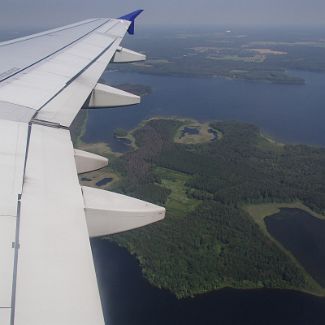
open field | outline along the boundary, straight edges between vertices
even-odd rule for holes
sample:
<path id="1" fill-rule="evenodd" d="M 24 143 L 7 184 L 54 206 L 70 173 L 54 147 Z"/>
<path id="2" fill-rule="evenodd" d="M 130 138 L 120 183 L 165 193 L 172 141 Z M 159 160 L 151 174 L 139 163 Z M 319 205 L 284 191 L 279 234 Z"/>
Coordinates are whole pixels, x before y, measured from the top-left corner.
<path id="1" fill-rule="evenodd" d="M 313 211 L 302 203 L 303 202 L 296 201 L 296 202 L 274 203 L 267 203 L 247 205 L 243 207 L 254 219 L 256 221 L 262 220 L 266 217 L 275 214 L 279 212 L 281 208 L 296 208 L 304 211 L 312 215 L 317 218 L 325 220 L 325 215 L 320 214 Z"/>
<path id="2" fill-rule="evenodd" d="M 166 206 L 167 212 L 178 217 L 185 216 L 194 211 L 196 207 L 200 204 L 200 201 L 193 199 L 189 198 L 186 193 L 186 188 L 185 184 L 189 177 L 188 175 L 172 170 L 160 167 L 155 167 L 155 173 L 160 176 L 161 180 L 161 185 L 170 190 L 171 192 L 167 199 Z"/>
<path id="3" fill-rule="evenodd" d="M 112 156 L 120 156 L 121 154 L 112 151 L 108 144 L 102 142 L 96 143 L 89 143 L 79 142 L 79 144 L 77 148 L 78 149 L 91 152 L 105 157 L 109 158 Z"/>

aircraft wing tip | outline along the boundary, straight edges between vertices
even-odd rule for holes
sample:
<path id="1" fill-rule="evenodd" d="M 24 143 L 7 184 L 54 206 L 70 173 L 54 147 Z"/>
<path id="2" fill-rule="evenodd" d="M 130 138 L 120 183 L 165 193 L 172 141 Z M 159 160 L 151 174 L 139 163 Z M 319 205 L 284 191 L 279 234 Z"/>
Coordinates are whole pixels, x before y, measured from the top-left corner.
<path id="1" fill-rule="evenodd" d="M 144 11 L 143 9 L 139 9 L 139 10 L 134 11 L 128 14 L 124 15 L 118 18 L 120 19 L 130 21 L 131 23 L 128 30 L 128 33 L 132 35 L 134 34 L 135 24 L 135 19 Z"/>

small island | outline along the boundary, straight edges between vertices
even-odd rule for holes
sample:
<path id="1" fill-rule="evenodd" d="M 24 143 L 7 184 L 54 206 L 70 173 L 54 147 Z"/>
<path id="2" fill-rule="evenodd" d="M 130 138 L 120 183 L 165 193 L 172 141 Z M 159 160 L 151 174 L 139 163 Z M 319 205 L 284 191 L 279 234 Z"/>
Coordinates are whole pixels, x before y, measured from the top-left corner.
<path id="1" fill-rule="evenodd" d="M 110 165 L 100 179 L 111 178 L 117 180 L 107 184 L 105 188 L 166 206 L 167 216 L 165 220 L 156 224 L 122 234 L 108 237 L 127 249 L 138 258 L 144 275 L 153 285 L 170 290 L 180 299 L 226 287 L 243 288 L 277 288 L 298 290 L 324 296 L 325 290 L 304 268 L 300 262 L 268 233 L 263 220 L 265 216 L 276 213 L 278 208 L 287 207 L 302 209 L 323 217 L 325 212 L 325 149 L 302 145 L 288 145 L 280 144 L 265 136 L 254 125 L 242 123 L 215 121 L 203 124 L 193 120 L 170 118 L 152 118 L 127 134 L 133 143 L 133 149 L 126 153 L 117 155 L 110 153 Z M 214 130 L 215 138 L 201 138 L 209 130 Z M 188 133 L 192 133 L 190 141 L 181 141 Z M 91 174 L 82 177 L 92 179 Z"/>

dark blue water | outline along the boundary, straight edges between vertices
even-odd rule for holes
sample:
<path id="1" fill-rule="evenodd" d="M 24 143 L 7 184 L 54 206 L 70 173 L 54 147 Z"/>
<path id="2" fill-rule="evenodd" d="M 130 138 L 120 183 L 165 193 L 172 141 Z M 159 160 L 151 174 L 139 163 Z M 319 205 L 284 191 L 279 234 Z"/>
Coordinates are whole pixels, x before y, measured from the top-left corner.
<path id="1" fill-rule="evenodd" d="M 216 130 L 210 129 L 207 131 L 211 134 L 213 134 L 213 139 L 210 141 L 214 141 L 218 139 L 218 132 L 214 131 Z"/>
<path id="2" fill-rule="evenodd" d="M 229 80 L 221 78 L 187 78 L 164 76 L 156 76 L 134 73 L 106 72 L 104 78 L 110 84 L 132 83 L 152 86 L 152 93 L 144 97 L 140 105 L 128 108 L 105 110 L 90 111 L 87 132 L 84 137 L 85 142 L 95 142 L 102 141 L 109 142 L 115 150 L 124 150 L 128 147 L 114 139 L 113 131 L 117 128 L 129 129 L 135 127 L 141 120 L 154 116 L 174 116 L 191 117 L 203 121 L 211 119 L 236 120 L 251 122 L 261 127 L 264 132 L 281 141 L 292 143 L 299 143 L 325 145 L 325 133 L 324 129 L 325 113 L 325 74 L 308 72 L 289 72 L 303 77 L 306 81 L 306 85 L 276 85 L 267 83 L 238 80 Z"/>
<path id="3" fill-rule="evenodd" d="M 185 127 L 182 132 L 182 136 L 187 135 L 185 134 L 194 135 L 199 134 L 199 130 L 196 128 Z"/>
<path id="4" fill-rule="evenodd" d="M 102 186 L 107 184 L 111 182 L 112 182 L 113 179 L 111 178 L 105 178 L 96 183 L 96 186 Z"/>
<path id="5" fill-rule="evenodd" d="M 317 218 L 299 209 L 282 209 L 279 213 L 273 215 L 266 218 L 265 221 L 268 231 L 285 247 L 292 252 L 305 268 L 321 285 L 325 287 L 325 221 Z"/>
<path id="6" fill-rule="evenodd" d="M 124 249 L 106 240 L 96 239 L 91 242 L 106 322 L 110 325 L 231 325 L 325 325 L 325 299 L 293 291 L 277 290 L 241 290 L 227 289 L 196 297 L 192 299 L 177 300 L 173 295 L 166 291 L 153 287 L 143 278 L 141 271 L 135 258 Z"/>

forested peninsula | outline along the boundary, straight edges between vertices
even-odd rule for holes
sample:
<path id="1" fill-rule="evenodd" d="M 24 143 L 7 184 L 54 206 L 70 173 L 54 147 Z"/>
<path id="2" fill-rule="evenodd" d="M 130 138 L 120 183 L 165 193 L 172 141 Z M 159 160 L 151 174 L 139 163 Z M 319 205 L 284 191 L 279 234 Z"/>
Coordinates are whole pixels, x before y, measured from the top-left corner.
<path id="1" fill-rule="evenodd" d="M 261 134 L 260 130 L 253 125 L 234 122 L 212 122 L 208 125 L 219 137 L 206 142 L 191 144 L 181 143 L 175 139 L 187 122 L 183 120 L 158 118 L 147 121 L 132 132 L 135 145 L 134 150 L 119 156 L 111 156 L 111 165 L 108 171 L 117 175 L 119 180 L 106 188 L 165 206 L 168 213 L 165 220 L 156 224 L 122 234 L 111 236 L 110 239 L 125 247 L 138 258 L 145 276 L 153 285 L 170 290 L 179 298 L 187 297 L 225 287 L 246 288 L 278 288 L 295 289 L 324 295 L 324 290 L 302 267 L 299 263 L 271 240 L 248 213 L 245 206 L 263 203 L 299 202 L 321 215 L 325 213 L 325 149 L 302 145 L 285 145 L 276 143 Z"/>

